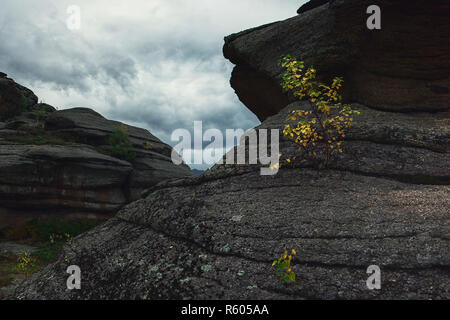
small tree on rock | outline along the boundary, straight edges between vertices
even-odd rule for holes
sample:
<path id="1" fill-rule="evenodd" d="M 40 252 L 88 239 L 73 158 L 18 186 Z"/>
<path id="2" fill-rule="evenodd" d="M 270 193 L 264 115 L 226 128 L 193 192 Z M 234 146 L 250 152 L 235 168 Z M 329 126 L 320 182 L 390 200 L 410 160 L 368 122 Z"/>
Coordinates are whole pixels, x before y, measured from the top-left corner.
<path id="1" fill-rule="evenodd" d="M 358 110 L 353 110 L 350 106 L 341 103 L 342 98 L 339 92 L 343 84 L 343 78 L 335 77 L 330 85 L 325 84 L 316 80 L 316 70 L 312 67 L 305 69 L 304 61 L 299 61 L 289 55 L 282 57 L 280 63 L 284 71 L 282 75 L 282 86 L 284 90 L 290 92 L 300 100 L 307 100 L 309 103 L 309 110 L 294 110 L 288 115 L 288 120 L 298 121 L 296 126 L 286 125 L 283 131 L 284 135 L 291 139 L 310 156 L 317 160 L 319 150 L 321 146 L 325 153 L 324 162 L 325 167 L 328 166 L 330 160 L 333 153 L 343 152 L 342 146 L 343 140 L 346 136 L 346 130 L 352 125 L 354 114 L 360 114 Z M 287 162 L 291 162 L 291 159 L 286 159 Z"/>
<path id="2" fill-rule="evenodd" d="M 122 126 L 114 130 L 109 139 L 109 143 L 112 149 L 111 150 L 112 155 L 120 159 L 128 161 L 132 161 L 137 156 L 132 150 L 132 144 L 128 136 L 126 128 L 123 124 Z"/>

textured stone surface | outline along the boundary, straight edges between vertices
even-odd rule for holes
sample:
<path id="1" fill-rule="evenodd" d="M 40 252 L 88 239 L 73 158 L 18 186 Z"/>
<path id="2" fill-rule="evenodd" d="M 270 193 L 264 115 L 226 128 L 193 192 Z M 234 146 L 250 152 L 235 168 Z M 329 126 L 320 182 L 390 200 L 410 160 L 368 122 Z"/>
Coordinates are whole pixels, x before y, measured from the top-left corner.
<path id="1" fill-rule="evenodd" d="M 40 216 L 58 212 L 64 216 L 98 216 L 115 212 L 125 204 L 140 198 L 142 191 L 166 179 L 193 175 L 186 165 L 175 166 L 170 159 L 172 148 L 152 135 L 149 131 L 106 119 L 94 110 L 86 108 L 76 108 L 59 111 L 47 104 L 39 103 L 31 91 L 4 77 L 0 79 L 0 100 L 14 113 L 8 113 L 8 121 L 0 123 L 0 227 L 21 223 L 35 216 Z M 113 131 L 121 126 L 125 126 L 136 157 L 132 162 L 123 161 L 109 155 L 111 148 L 108 141 Z M 35 103 L 25 112 L 13 99 L 6 100 L 12 91 L 19 97 L 28 97 Z"/>
<path id="2" fill-rule="evenodd" d="M 448 299 L 450 284 L 448 243 L 450 230 L 447 204 L 450 199 L 450 186 L 443 187 L 406 184 L 387 179 L 361 176 L 350 173 L 333 171 L 319 172 L 306 169 L 283 169 L 276 177 L 262 177 L 256 172 L 199 183 L 198 179 L 154 191 L 146 199 L 135 202 L 121 211 L 116 218 L 78 238 L 68 246 L 58 261 L 19 286 L 14 297 L 30 299 L 219 299 L 384 298 Z M 295 284 L 285 285 L 278 282 L 271 262 L 286 248 L 295 248 L 298 253 L 293 265 L 298 279 Z M 72 264 L 80 265 L 83 275 L 83 290 L 69 292 L 66 288 L 66 267 Z M 365 285 L 367 266 L 378 264 L 383 271 L 383 290 L 370 292 Z"/>
<path id="3" fill-rule="evenodd" d="M 326 80 L 335 76 L 343 76 L 345 81 L 345 98 L 350 101 L 361 103 L 375 108 L 394 111 L 405 111 L 418 110 L 425 111 L 448 110 L 450 98 L 450 44 L 448 30 L 450 11 L 450 3 L 444 0 L 396 1 L 385 0 L 376 2 L 382 9 L 382 30 L 371 31 L 366 28 L 366 10 L 371 1 L 351 0 L 335 0 L 326 5 L 318 6 L 287 20 L 234 34 L 225 38 L 224 55 L 236 65 L 231 80 L 231 84 L 242 102 L 262 120 L 275 114 L 285 106 L 287 97 L 280 90 L 280 68 L 277 62 L 282 55 L 288 54 L 304 60 L 307 65 L 315 65 L 322 79 Z"/>
<path id="4" fill-rule="evenodd" d="M 361 115 L 354 117 L 354 121 L 346 136 L 346 141 L 344 145 L 344 153 L 338 154 L 330 164 L 330 168 L 377 176 L 392 177 L 404 181 L 415 183 L 438 184 L 450 184 L 449 156 L 450 148 L 450 112 L 432 114 L 422 113 L 411 113 L 407 114 L 377 111 L 361 105 L 352 105 L 352 108 L 360 111 Z M 307 110 L 307 103 L 293 103 L 271 118 L 267 119 L 260 128 L 272 129 L 277 128 L 282 130 L 287 122 L 295 126 L 295 121 L 286 121 L 287 116 L 291 110 Z M 281 147 L 284 151 L 282 159 L 296 156 L 301 159 L 290 164 L 294 166 L 316 166 L 316 160 L 305 160 L 295 144 L 283 137 Z"/>
<path id="5" fill-rule="evenodd" d="M 450 275 L 450 225 L 448 172 L 449 136 L 448 114 L 398 114 L 371 110 L 359 105 L 362 115 L 356 119 L 348 138 L 344 155 L 333 163 L 329 170 L 313 170 L 314 164 L 302 161 L 282 168 L 276 176 L 261 176 L 257 166 L 217 165 L 200 176 L 163 182 L 148 191 L 146 198 L 132 203 L 103 225 L 75 239 L 57 262 L 18 286 L 12 297 L 22 299 L 368 299 L 450 299 Z M 288 285 L 279 283 L 271 263 L 286 249 L 296 249 L 298 255 L 293 262 L 298 282 Z M 82 290 L 69 292 L 65 288 L 67 265 L 78 264 L 83 272 Z M 382 290 L 369 291 L 366 286 L 367 266 L 380 265 L 382 272 Z M 288 111 L 306 106 L 293 103 L 277 115 L 266 120 L 259 128 L 276 128 L 281 126 Z M 286 156 L 298 154 L 292 142 L 282 140 L 281 151 Z M 421 179 L 428 179 L 425 185 Z"/>
<path id="6" fill-rule="evenodd" d="M 99 147 L 105 150 L 109 150 L 108 139 L 114 130 L 124 125 L 133 147 L 136 157 L 131 163 L 133 168 L 128 184 L 128 195 L 131 200 L 138 200 L 143 190 L 165 179 L 191 175 L 189 167 L 183 164 L 179 166 L 174 165 L 171 159 L 172 148 L 158 139 L 147 130 L 123 124 L 119 122 L 106 119 L 95 111 L 85 108 L 73 108 L 52 113 L 46 120 L 45 127 L 48 131 L 57 134 L 68 135 L 75 138 L 79 142 Z M 152 148 L 148 149 L 145 148 L 146 143 L 150 143 Z"/>
<path id="7" fill-rule="evenodd" d="M 20 145 L 0 145 L 0 196 L 2 207 L 14 208 L 45 209 L 57 209 L 66 208 L 108 212 L 113 212 L 122 206 L 127 200 L 123 193 L 122 188 L 132 170 L 132 166 L 127 162 L 99 153 L 91 147 L 80 145 L 55 146 L 49 145 L 38 146 Z"/>

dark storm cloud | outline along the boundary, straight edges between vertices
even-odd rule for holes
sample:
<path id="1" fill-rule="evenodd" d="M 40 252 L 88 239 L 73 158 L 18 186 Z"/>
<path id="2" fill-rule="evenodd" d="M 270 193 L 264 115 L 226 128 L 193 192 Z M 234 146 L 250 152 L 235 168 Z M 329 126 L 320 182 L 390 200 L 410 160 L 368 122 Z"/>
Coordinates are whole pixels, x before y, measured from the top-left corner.
<path id="1" fill-rule="evenodd" d="M 192 129 L 194 120 L 202 120 L 205 130 L 213 127 L 221 130 L 236 128 L 248 129 L 258 124 L 257 118 L 240 103 L 229 84 L 232 65 L 222 57 L 223 37 L 237 31 L 293 16 L 301 1 L 295 0 L 227 0 L 135 0 L 131 1 L 105 0 L 80 0 L 76 1 L 60 0 L 2 0 L 0 15 L 0 69 L 18 82 L 32 89 L 45 102 L 60 108 L 79 106 L 91 107 L 109 118 L 144 127 L 167 143 L 174 144 L 170 139 L 172 131 L 179 128 Z M 77 4 L 81 10 L 81 30 L 69 31 L 66 24 L 68 5 Z"/>

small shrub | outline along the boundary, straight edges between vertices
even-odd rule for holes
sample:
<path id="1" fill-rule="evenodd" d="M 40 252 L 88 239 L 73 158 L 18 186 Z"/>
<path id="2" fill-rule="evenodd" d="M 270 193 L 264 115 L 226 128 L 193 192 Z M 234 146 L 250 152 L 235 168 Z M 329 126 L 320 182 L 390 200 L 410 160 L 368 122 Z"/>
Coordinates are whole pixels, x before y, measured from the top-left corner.
<path id="1" fill-rule="evenodd" d="M 293 248 L 290 255 L 289 253 L 288 255 L 288 251 L 285 251 L 278 260 L 275 260 L 272 265 L 274 267 L 276 266 L 278 269 L 278 276 L 281 283 L 283 280 L 287 283 L 296 281 L 296 276 L 294 272 L 292 270 L 291 265 L 293 257 L 294 256 L 296 255 L 296 252 Z"/>
<path id="2" fill-rule="evenodd" d="M 312 66 L 305 70 L 305 66 L 303 61 L 298 61 L 294 58 L 288 55 L 281 59 L 280 64 L 285 70 L 282 75 L 283 80 L 282 86 L 285 91 L 292 92 L 294 96 L 301 100 L 306 100 L 309 102 L 310 110 L 295 110 L 290 113 L 288 120 L 298 121 L 297 125 L 292 127 L 288 123 L 283 130 L 284 135 L 293 140 L 301 149 L 305 150 L 307 155 L 315 159 L 318 158 L 317 152 L 320 146 L 324 146 L 325 159 L 324 162 L 325 167 L 327 166 L 333 153 L 343 153 L 342 144 L 346 135 L 346 131 L 352 124 L 354 114 L 360 114 L 360 112 L 352 109 L 349 105 L 345 105 L 341 103 L 342 98 L 339 92 L 343 84 L 343 79 L 338 77 L 334 78 L 331 84 L 327 85 L 316 80 L 316 71 Z M 286 162 L 291 162 L 291 159 L 287 159 Z"/>
<path id="3" fill-rule="evenodd" d="M 109 143 L 112 148 L 111 152 L 113 156 L 123 160 L 130 161 L 134 160 L 136 156 L 132 149 L 132 144 L 128 136 L 125 126 L 121 126 L 113 131 L 113 132 L 109 138 Z"/>
<path id="4" fill-rule="evenodd" d="M 18 262 L 14 269 L 16 269 L 14 271 L 21 273 L 29 274 L 32 273 L 36 266 L 37 260 L 36 258 L 32 256 L 29 252 L 25 251 L 21 251 L 23 252 L 18 256 L 17 262 Z"/>
<path id="5" fill-rule="evenodd" d="M 68 243 L 72 241 L 72 236 L 68 233 L 64 233 L 64 235 L 58 234 L 51 234 L 49 238 L 50 243 L 53 244 L 58 241 L 64 241 Z"/>
<path id="6" fill-rule="evenodd" d="M 144 149 L 147 150 L 151 150 L 153 148 L 152 144 L 148 141 L 144 143 Z"/>

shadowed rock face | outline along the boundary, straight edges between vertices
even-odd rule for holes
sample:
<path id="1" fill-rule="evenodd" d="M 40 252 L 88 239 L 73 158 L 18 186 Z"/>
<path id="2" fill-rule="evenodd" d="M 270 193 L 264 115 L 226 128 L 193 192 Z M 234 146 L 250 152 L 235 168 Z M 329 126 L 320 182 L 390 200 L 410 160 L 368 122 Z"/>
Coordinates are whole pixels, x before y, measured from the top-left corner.
<path id="1" fill-rule="evenodd" d="M 14 223 L 14 215 L 18 224 L 34 216 L 29 211 L 36 211 L 36 215 L 60 212 L 66 216 L 81 212 L 103 214 L 115 212 L 125 204 L 140 198 L 142 191 L 166 179 L 192 175 L 187 165 L 176 166 L 172 163 L 171 156 L 172 149 L 146 130 L 106 119 L 95 111 L 87 108 L 76 108 L 59 111 L 49 105 L 36 103 L 25 108 L 19 102 L 15 103 L 5 99 L 13 91 L 20 97 L 25 96 L 24 91 L 29 99 L 37 103 L 37 97 L 29 90 L 17 84 L 9 78 L 1 78 L 0 83 L 0 97 L 9 110 L 7 122 L 0 122 L 0 221 L 0 228 Z M 130 163 L 111 156 L 111 147 L 108 141 L 113 131 L 121 126 L 125 126 L 136 157 Z M 29 212 L 23 216 L 23 211 Z M 3 81 L 7 87 L 2 86 Z"/>
<path id="2" fill-rule="evenodd" d="M 0 73 L 0 121 L 20 114 L 24 110 L 32 107 L 38 103 L 38 99 L 32 91 L 16 83 L 11 79 L 7 77 L 6 73 Z"/>
<path id="3" fill-rule="evenodd" d="M 2 206 L 14 208 L 67 208 L 109 212 L 116 210 L 126 203 L 126 198 L 121 189 L 132 169 L 131 164 L 109 156 L 104 155 L 87 146 L 73 144 L 65 146 L 47 145 L 40 146 L 24 145 L 14 145 L 2 144 L 0 149 L 1 167 L 0 165 L 1 179 L 0 193 Z"/>
<path id="4" fill-rule="evenodd" d="M 125 127 L 134 151 L 137 157 L 131 162 L 133 169 L 127 177 L 127 195 L 131 201 L 139 199 L 142 191 L 150 186 L 154 185 L 165 179 L 174 178 L 191 175 L 190 169 L 185 165 L 176 166 L 172 162 L 171 158 L 172 148 L 147 131 L 147 130 L 123 124 L 117 121 L 108 120 L 93 110 L 85 108 L 75 108 L 52 113 L 45 122 L 45 126 L 48 131 L 58 135 L 68 135 L 76 140 L 107 151 L 111 149 L 108 142 L 110 136 L 114 130 L 123 126 Z M 151 146 L 150 150 L 145 147 L 148 142 Z"/>
<path id="5" fill-rule="evenodd" d="M 286 104 L 287 97 L 280 91 L 281 69 L 277 62 L 282 55 L 289 54 L 305 61 L 307 65 L 314 65 L 324 81 L 336 76 L 342 76 L 346 82 L 345 87 L 345 97 L 347 101 L 358 102 L 374 108 L 392 111 L 429 111 L 448 110 L 450 98 L 450 81 L 448 71 L 450 67 L 450 40 L 447 32 L 450 13 L 450 3 L 444 0 L 422 1 L 378 1 L 382 14 L 382 30 L 372 31 L 367 29 L 366 24 L 367 17 L 366 9 L 373 2 L 357 0 L 330 1 L 328 5 L 315 6 L 317 2 L 312 2 L 308 10 L 295 17 L 279 22 L 237 33 L 225 38 L 224 55 L 236 65 L 231 80 L 231 84 L 242 102 L 262 120 L 280 111 Z"/>
<path id="6" fill-rule="evenodd" d="M 276 176 L 260 176 L 259 166 L 243 165 L 217 165 L 200 176 L 163 182 L 148 191 L 146 197 L 127 206 L 105 224 L 75 239 L 65 250 L 59 261 L 22 283 L 13 298 L 27 299 L 310 299 L 450 299 L 450 253 L 447 248 L 450 237 L 450 218 L 448 208 L 450 197 L 448 162 L 450 147 L 449 114 L 406 114 L 376 111 L 360 105 L 354 105 L 362 111 L 349 132 L 344 154 L 332 162 L 328 170 L 313 170 L 314 164 L 304 160 L 292 142 L 282 139 L 279 150 L 285 157 L 300 156 L 300 161 L 282 167 Z M 271 263 L 287 248 L 297 250 L 293 268 L 298 280 L 290 285 L 280 284 Z M 80 266 L 83 273 L 83 290 L 66 291 L 66 267 L 72 264 Z M 306 108 L 303 103 L 293 103 L 263 123 L 258 129 L 282 128 L 289 110 Z M 366 288 L 367 268 L 371 265 L 379 265 L 382 271 L 382 290 L 371 291 Z"/>

